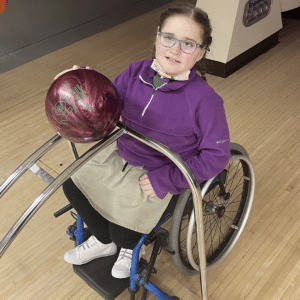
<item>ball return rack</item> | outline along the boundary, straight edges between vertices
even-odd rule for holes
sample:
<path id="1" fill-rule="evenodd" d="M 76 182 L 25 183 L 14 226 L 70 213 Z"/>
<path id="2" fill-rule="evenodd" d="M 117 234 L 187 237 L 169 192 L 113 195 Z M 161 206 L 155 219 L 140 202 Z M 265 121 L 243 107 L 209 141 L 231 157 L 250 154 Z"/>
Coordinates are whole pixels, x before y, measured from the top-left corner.
<path id="1" fill-rule="evenodd" d="M 89 160 L 105 148 L 114 142 L 124 134 L 126 134 L 134 138 L 156 150 L 168 157 L 180 170 L 188 181 L 193 197 L 196 221 L 197 241 L 199 260 L 201 294 L 203 300 L 208 300 L 207 284 L 206 277 L 206 260 L 203 219 L 202 202 L 200 187 L 194 175 L 185 162 L 181 159 L 179 155 L 166 146 L 122 123 L 118 122 L 114 131 L 94 145 L 82 155 L 79 158 L 74 148 L 75 161 L 67 167 L 64 171 L 54 178 L 35 163 L 54 147 L 60 143 L 63 139 L 59 134 L 55 135 L 23 162 L 7 179 L 0 187 L 0 199 L 26 171 L 30 170 L 49 185 L 43 191 L 24 212 L 4 237 L 0 243 L 0 259 L 20 232 L 34 215 L 41 207 L 65 181 L 71 177 L 75 172 Z M 107 291 L 105 287 L 99 286 L 97 279 L 100 272 L 99 269 L 104 272 L 109 268 L 109 274 L 116 257 L 112 257 L 109 259 L 101 259 L 104 263 L 102 264 L 96 259 L 98 265 L 91 268 L 86 268 L 90 263 L 83 266 L 74 266 L 74 271 L 87 283 L 103 297 L 108 300 L 113 299 L 120 294 L 120 290 L 130 286 L 132 291 L 137 283 L 132 278 L 123 280 L 114 279 L 119 282 L 124 282 L 118 286 L 114 283 L 110 284 L 119 291 L 114 292 Z M 157 288 L 156 289 L 158 293 L 154 295 L 159 299 L 179 299 L 176 297 L 169 297 Z M 143 285 L 145 289 L 153 292 L 153 284 L 149 282 Z M 56 214 L 59 215 L 70 209 L 69 205 Z M 158 245 L 153 247 L 160 247 L 159 243 Z M 134 299 L 131 294 L 130 299 Z M 163 240 L 159 238 L 156 240 Z"/>

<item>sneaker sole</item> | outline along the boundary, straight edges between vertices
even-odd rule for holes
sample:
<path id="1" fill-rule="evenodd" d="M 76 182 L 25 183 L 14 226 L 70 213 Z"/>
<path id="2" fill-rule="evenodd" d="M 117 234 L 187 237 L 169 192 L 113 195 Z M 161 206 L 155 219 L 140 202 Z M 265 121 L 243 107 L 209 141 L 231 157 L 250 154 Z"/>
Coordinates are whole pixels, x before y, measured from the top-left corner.
<path id="1" fill-rule="evenodd" d="M 131 277 L 130 276 L 130 273 L 128 276 L 124 276 L 124 275 L 120 273 L 122 272 L 119 272 L 113 271 L 115 272 L 111 272 L 112 277 L 116 278 L 117 279 L 123 279 Z"/>
<path id="2" fill-rule="evenodd" d="M 128 276 L 124 276 L 122 272 L 118 272 L 112 269 L 111 275 L 113 275 L 111 276 L 117 279 L 123 279 L 128 278 L 130 277 L 130 273 Z M 139 257 L 139 261 L 141 259 L 142 255 L 144 255 L 146 253 L 145 248 L 145 246 L 143 245 L 140 251 Z"/>
<path id="3" fill-rule="evenodd" d="M 69 263 L 75 265 L 82 265 L 90 262 L 95 259 L 99 259 L 98 258 L 111 256 L 117 253 L 117 249 L 116 248 L 115 252 L 104 255 L 99 255 L 95 257 L 91 258 L 90 259 L 79 262 L 68 257 L 64 256 L 64 260 Z"/>

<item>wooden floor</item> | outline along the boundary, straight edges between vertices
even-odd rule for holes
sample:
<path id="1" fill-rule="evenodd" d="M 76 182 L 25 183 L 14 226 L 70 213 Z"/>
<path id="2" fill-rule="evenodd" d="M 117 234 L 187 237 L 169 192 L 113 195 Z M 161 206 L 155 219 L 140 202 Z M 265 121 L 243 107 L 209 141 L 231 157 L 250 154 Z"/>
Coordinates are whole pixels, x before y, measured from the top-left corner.
<path id="1" fill-rule="evenodd" d="M 257 182 L 254 203 L 246 228 L 235 248 L 221 264 L 208 272 L 209 300 L 226 300 L 244 299 L 275 300 L 280 299 L 295 300 L 300 299 L 300 93 L 300 21 L 284 20 L 284 27 L 280 34 L 280 43 L 275 47 L 226 79 L 208 75 L 208 81 L 224 99 L 232 140 L 243 145 L 248 151 L 255 168 Z M 165 7 L 156 10 L 117 26 L 0 75 L 0 183 L 4 181 L 18 165 L 40 146 L 55 134 L 47 121 L 44 111 L 44 100 L 47 91 L 57 73 L 76 64 L 90 66 L 112 79 L 127 67 L 130 62 L 151 57 L 150 53 L 158 15 Z M 68 204 L 60 188 L 25 227 L 0 261 L 0 300 L 13 300 L 102 299 L 72 272 L 72 267 L 63 260 L 63 254 L 73 246 L 64 232 L 72 220 L 68 213 L 57 219 L 53 217 L 53 212 Z M 29 172 L 0 200 L 0 240 L 18 218 L 47 185 Z M 158 274 L 152 278 L 165 292 L 186 299 L 201 299 L 199 277 L 185 277 L 175 269 L 169 255 L 162 253 L 157 263 Z M 40 164 L 54 176 L 65 169 L 72 159 L 68 144 L 62 143 L 43 158 Z M 129 299 L 126 290 L 118 299 Z M 86 146 L 80 146 L 79 151 L 84 151 Z"/>

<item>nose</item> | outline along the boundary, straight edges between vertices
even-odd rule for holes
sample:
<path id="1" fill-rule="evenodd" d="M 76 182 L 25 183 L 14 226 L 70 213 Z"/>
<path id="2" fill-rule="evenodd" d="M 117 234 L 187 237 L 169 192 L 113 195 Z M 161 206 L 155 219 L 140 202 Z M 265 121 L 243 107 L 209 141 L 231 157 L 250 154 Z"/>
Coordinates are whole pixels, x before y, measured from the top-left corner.
<path id="1" fill-rule="evenodd" d="M 175 45 L 171 48 L 171 52 L 175 54 L 179 54 L 181 51 L 180 46 L 180 42 L 178 41 L 176 41 Z"/>

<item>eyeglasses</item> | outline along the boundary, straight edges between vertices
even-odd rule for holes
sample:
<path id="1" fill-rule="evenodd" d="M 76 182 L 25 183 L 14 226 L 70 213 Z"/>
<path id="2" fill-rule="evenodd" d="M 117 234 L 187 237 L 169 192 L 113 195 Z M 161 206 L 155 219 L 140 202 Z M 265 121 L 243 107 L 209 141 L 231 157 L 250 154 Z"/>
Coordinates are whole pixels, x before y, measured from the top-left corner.
<path id="1" fill-rule="evenodd" d="M 178 42 L 180 46 L 181 51 L 187 54 L 193 54 L 197 48 L 198 47 L 202 49 L 206 49 L 201 45 L 196 43 L 195 41 L 187 40 L 182 40 L 176 39 L 173 35 L 166 33 L 158 32 L 158 35 L 160 43 L 165 47 L 171 48 L 172 47 Z M 205 50 L 209 51 L 209 49 L 207 49 Z"/>

